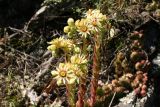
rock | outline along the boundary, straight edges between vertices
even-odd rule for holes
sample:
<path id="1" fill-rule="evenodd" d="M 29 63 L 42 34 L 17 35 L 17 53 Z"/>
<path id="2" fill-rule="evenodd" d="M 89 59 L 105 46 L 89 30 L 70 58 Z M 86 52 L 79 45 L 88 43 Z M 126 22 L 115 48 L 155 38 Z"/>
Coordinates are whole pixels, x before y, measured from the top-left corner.
<path id="1" fill-rule="evenodd" d="M 147 96 L 142 98 L 138 98 L 135 94 L 134 92 L 129 93 L 126 97 L 124 97 L 119 100 L 121 102 L 117 105 L 113 107 L 154 107 L 153 104 L 153 95 L 152 97 L 153 91 L 153 87 L 149 87 L 147 94 Z"/>
<path id="2" fill-rule="evenodd" d="M 145 36 L 144 37 L 143 43 L 144 45 L 145 50 L 149 55 L 149 56 L 153 55 L 156 50 L 157 45 L 159 41 L 158 41 L 160 38 L 160 33 L 159 24 L 155 21 L 151 19 L 149 20 L 146 22 L 145 22 L 135 30 L 141 31 L 142 29 L 143 31 Z"/>
<path id="3" fill-rule="evenodd" d="M 157 65 L 160 66 L 160 53 L 156 55 L 158 56 L 154 58 L 152 62 Z"/>

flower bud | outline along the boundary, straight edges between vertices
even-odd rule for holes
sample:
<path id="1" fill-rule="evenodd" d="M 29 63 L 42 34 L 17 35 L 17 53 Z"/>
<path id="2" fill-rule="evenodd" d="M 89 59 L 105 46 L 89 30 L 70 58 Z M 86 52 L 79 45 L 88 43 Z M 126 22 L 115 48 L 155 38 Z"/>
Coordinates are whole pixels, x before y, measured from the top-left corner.
<path id="1" fill-rule="evenodd" d="M 73 33 L 72 32 L 68 32 L 68 38 L 72 38 L 73 37 Z"/>
<path id="2" fill-rule="evenodd" d="M 91 45 L 90 44 L 87 48 L 87 51 L 92 51 L 93 50 Z"/>
<path id="3" fill-rule="evenodd" d="M 74 50 L 75 53 L 80 53 L 81 51 L 82 50 L 78 47 L 75 47 Z"/>
<path id="4" fill-rule="evenodd" d="M 64 32 L 67 33 L 70 31 L 70 27 L 69 26 L 65 26 L 64 28 Z"/>
<path id="5" fill-rule="evenodd" d="M 74 19 L 73 18 L 69 18 L 67 21 L 67 22 L 69 26 L 73 26 L 74 24 Z"/>

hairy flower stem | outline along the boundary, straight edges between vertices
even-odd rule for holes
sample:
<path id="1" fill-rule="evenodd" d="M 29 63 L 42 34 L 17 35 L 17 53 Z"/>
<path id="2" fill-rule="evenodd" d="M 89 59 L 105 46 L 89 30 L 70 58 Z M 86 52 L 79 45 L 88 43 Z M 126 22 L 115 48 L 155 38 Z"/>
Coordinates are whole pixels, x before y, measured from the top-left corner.
<path id="1" fill-rule="evenodd" d="M 93 59 L 92 74 L 91 84 L 90 93 L 91 94 L 89 102 L 89 106 L 92 107 L 93 107 L 96 101 L 96 92 L 98 85 L 98 81 L 100 70 L 100 40 L 99 35 L 95 35 L 94 40 L 95 44 L 94 48 Z"/>
<path id="2" fill-rule="evenodd" d="M 68 107 L 76 107 L 75 102 L 75 84 L 66 84 L 67 95 L 68 101 Z"/>
<path id="3" fill-rule="evenodd" d="M 80 78 L 80 82 L 78 92 L 78 101 L 76 103 L 76 107 L 84 107 L 84 98 L 86 91 L 86 74 L 84 74 L 84 76 Z M 86 39 L 84 37 L 83 39 L 83 53 L 86 54 L 87 54 L 87 49 L 88 43 Z"/>
<path id="4" fill-rule="evenodd" d="M 87 54 L 87 50 L 88 42 L 86 38 L 83 38 L 83 45 L 82 49 L 83 47 L 82 51 L 83 49 L 83 54 L 87 55 L 85 54 Z"/>
<path id="5" fill-rule="evenodd" d="M 80 81 L 80 83 L 78 93 L 78 101 L 76 103 L 76 107 L 84 107 L 84 98 L 86 90 L 86 79 L 85 78 L 81 78 Z"/>

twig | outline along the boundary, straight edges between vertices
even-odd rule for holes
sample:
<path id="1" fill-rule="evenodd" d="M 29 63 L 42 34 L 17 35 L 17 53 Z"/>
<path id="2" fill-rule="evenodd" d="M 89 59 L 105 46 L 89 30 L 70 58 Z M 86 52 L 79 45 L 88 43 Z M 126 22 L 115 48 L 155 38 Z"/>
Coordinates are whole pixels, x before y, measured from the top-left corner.
<path id="1" fill-rule="evenodd" d="M 28 22 L 24 27 L 24 31 L 27 31 L 29 26 L 32 22 L 33 21 L 37 20 L 39 17 L 39 15 L 43 14 L 49 7 L 47 6 L 42 6 L 31 18 Z"/>
<path id="2" fill-rule="evenodd" d="M 8 27 L 9 29 L 15 32 L 24 34 L 30 37 L 32 36 L 30 35 L 29 32 L 19 29 L 17 29 L 12 27 Z"/>
<path id="3" fill-rule="evenodd" d="M 0 69 L 1 69 L 8 65 L 9 63 L 9 61 L 5 59 L 5 56 L 4 58 L 1 54 L 0 56 L 0 60 L 4 61 L 3 60 L 5 61 L 2 63 L 0 63 Z"/>
<path id="4" fill-rule="evenodd" d="M 37 61 L 41 62 L 41 60 L 34 57 L 30 55 L 20 51 L 11 47 L 4 44 L 3 45 L 8 48 L 21 54 L 26 55 L 26 56 L 31 58 Z"/>
<path id="5" fill-rule="evenodd" d="M 49 60 L 45 62 L 40 65 L 40 71 L 38 72 L 36 78 L 35 76 L 35 80 L 37 80 L 43 75 L 47 72 L 51 65 L 51 63 L 54 59 L 54 57 L 52 57 L 48 59 Z M 41 67 L 42 67 L 42 68 L 41 69 Z"/>
<path id="6" fill-rule="evenodd" d="M 108 107 L 112 107 L 111 106 L 116 94 L 116 92 L 114 92 L 113 96 L 110 103 Z"/>
<path id="7" fill-rule="evenodd" d="M 16 36 L 17 35 L 18 35 L 17 31 L 16 33 L 14 33 L 7 38 L 8 39 L 10 39 Z"/>
<path id="8" fill-rule="evenodd" d="M 150 15 L 148 15 L 151 19 L 158 23 L 159 23 L 159 21 L 155 19 L 155 18 Z"/>

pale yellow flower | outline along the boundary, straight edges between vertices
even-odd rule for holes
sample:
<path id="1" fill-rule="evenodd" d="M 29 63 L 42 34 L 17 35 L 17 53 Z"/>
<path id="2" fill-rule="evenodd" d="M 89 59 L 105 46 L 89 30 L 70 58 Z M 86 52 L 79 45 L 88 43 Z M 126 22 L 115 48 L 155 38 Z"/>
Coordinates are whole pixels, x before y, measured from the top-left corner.
<path id="1" fill-rule="evenodd" d="M 80 78 L 85 75 L 85 73 L 83 69 L 80 69 L 82 68 L 75 64 L 72 64 L 71 68 L 73 71 L 76 77 L 78 78 L 77 81 L 79 84 L 79 78 Z"/>
<path id="2" fill-rule="evenodd" d="M 94 31 L 98 32 L 100 29 L 101 28 L 103 27 L 102 22 L 106 20 L 107 19 L 105 14 L 104 16 L 101 12 L 100 14 L 100 10 L 94 9 L 96 10 L 89 10 L 86 15 L 86 19 L 88 20 L 89 26 L 92 31 Z"/>
<path id="3" fill-rule="evenodd" d="M 80 27 L 80 23 L 79 25 L 80 21 L 81 20 L 76 20 L 75 23 L 75 25 L 77 28 Z"/>
<path id="4" fill-rule="evenodd" d="M 77 26 L 77 31 L 78 31 L 80 35 L 83 35 L 81 36 L 87 38 L 88 35 L 90 35 L 89 23 L 88 22 L 86 19 L 80 19 L 82 20 L 78 20 L 75 22 L 76 28 Z"/>
<path id="5" fill-rule="evenodd" d="M 71 56 L 71 62 L 72 64 L 76 64 L 80 65 L 83 64 L 87 64 L 88 61 L 87 60 L 85 55 L 77 54 L 73 56 Z"/>
<path id="6" fill-rule="evenodd" d="M 64 37 L 59 37 L 61 38 L 57 38 L 53 40 L 50 42 L 49 41 L 50 46 L 48 46 L 48 50 L 52 51 L 53 56 L 56 56 L 57 53 L 60 54 L 59 52 L 66 53 L 68 53 L 72 51 L 75 46 L 73 43 L 73 41 L 68 39 L 64 39 Z"/>
<path id="7" fill-rule="evenodd" d="M 89 9 L 85 14 L 85 17 L 89 17 L 92 16 L 93 12 L 93 9 Z"/>
<path id="8" fill-rule="evenodd" d="M 58 67 L 57 66 L 56 70 L 52 71 L 51 73 L 53 77 L 57 80 L 57 85 L 67 84 L 65 83 L 69 84 L 72 84 L 78 79 L 75 75 L 72 69 L 71 70 L 71 66 L 70 63 L 60 63 Z"/>
<path id="9" fill-rule="evenodd" d="M 95 18 L 94 18 L 90 19 L 89 23 L 90 21 L 89 28 L 93 31 L 91 32 L 96 32 L 94 31 L 99 32 L 100 30 L 101 27 L 102 29 L 102 24 Z"/>
<path id="10" fill-rule="evenodd" d="M 100 21 L 105 21 L 107 19 L 106 15 L 104 15 L 100 12 L 101 11 L 96 9 L 94 10 L 88 10 L 90 11 L 86 12 L 90 14 L 86 14 L 86 18 L 89 19 L 95 18 L 99 21 L 102 22 Z"/>
<path id="11" fill-rule="evenodd" d="M 77 54 L 73 55 L 75 56 L 71 56 L 70 62 L 72 62 L 70 63 L 74 65 L 73 68 L 74 68 L 73 71 L 74 71 L 76 76 L 81 77 L 84 75 L 86 75 L 87 71 L 88 72 L 87 68 L 87 64 L 88 60 L 87 60 L 85 55 Z"/>

